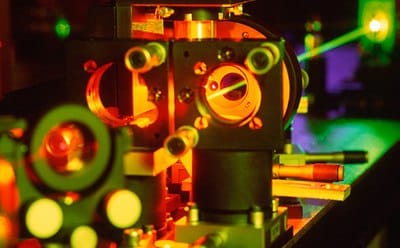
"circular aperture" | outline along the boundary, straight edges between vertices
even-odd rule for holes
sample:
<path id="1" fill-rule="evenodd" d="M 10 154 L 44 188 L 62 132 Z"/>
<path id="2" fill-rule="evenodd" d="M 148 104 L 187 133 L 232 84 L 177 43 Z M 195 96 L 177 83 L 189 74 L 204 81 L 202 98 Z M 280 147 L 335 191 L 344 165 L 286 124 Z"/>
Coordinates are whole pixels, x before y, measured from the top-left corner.
<path id="1" fill-rule="evenodd" d="M 205 106 L 205 108 L 200 110 L 205 115 L 211 115 L 218 122 L 229 125 L 240 126 L 248 123 L 257 112 L 261 103 L 261 91 L 257 79 L 245 68 L 239 65 L 231 63 L 222 63 L 207 74 L 204 81 L 203 87 L 201 90 L 201 96 Z"/>
<path id="2" fill-rule="evenodd" d="M 87 108 L 77 105 L 62 105 L 48 112 L 38 123 L 34 130 L 31 141 L 30 148 L 32 156 L 32 161 L 31 165 L 41 184 L 54 190 L 63 192 L 72 191 L 81 191 L 94 184 L 104 173 L 108 165 L 111 149 L 111 138 L 107 127 L 92 113 Z"/>

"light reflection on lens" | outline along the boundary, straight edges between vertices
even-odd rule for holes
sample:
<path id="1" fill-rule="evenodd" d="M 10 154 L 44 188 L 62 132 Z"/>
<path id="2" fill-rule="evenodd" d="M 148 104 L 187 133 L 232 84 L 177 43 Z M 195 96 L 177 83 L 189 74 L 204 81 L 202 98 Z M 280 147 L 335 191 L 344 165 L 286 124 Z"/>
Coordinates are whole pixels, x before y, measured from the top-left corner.
<path id="1" fill-rule="evenodd" d="M 63 174 L 67 174 L 81 170 L 87 162 L 89 160 L 93 157 L 93 148 L 87 149 L 94 144 L 86 134 L 86 136 L 83 128 L 73 124 L 64 124 L 51 129 L 44 138 L 43 147 L 45 152 L 45 156 L 49 163 L 56 172 Z"/>

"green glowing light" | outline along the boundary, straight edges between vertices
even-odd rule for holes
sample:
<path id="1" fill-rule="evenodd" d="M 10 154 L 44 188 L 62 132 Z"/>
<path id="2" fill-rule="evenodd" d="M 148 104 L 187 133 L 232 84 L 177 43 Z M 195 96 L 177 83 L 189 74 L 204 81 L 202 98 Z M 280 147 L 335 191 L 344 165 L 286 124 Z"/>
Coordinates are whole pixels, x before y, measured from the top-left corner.
<path id="1" fill-rule="evenodd" d="M 395 0 L 359 0 L 358 15 L 358 23 L 359 27 L 369 31 L 365 36 L 361 38 L 361 45 L 365 51 L 373 52 L 377 52 L 377 46 L 379 46 L 379 51 L 384 53 L 389 54 L 393 51 L 394 47 L 395 40 L 396 22 L 396 13 Z"/>
<path id="2" fill-rule="evenodd" d="M 304 53 L 297 56 L 298 61 L 301 62 L 312 57 L 316 56 L 333 49 L 348 43 L 357 39 L 363 36 L 367 31 L 363 28 L 358 28 L 354 30 L 344 34 L 315 48 L 305 52 Z"/>
<path id="3" fill-rule="evenodd" d="M 57 20 L 55 26 L 55 32 L 57 37 L 63 39 L 67 38 L 70 34 L 71 30 L 71 27 L 69 23 L 66 19 L 62 18 L 61 18 Z"/>
<path id="4" fill-rule="evenodd" d="M 322 23 L 320 21 L 316 20 L 312 21 L 310 21 L 305 24 L 305 29 L 309 32 L 320 32 L 322 28 Z"/>
<path id="5" fill-rule="evenodd" d="M 246 81 L 244 80 L 239 82 L 238 82 L 232 85 L 227 87 L 207 96 L 207 100 L 209 100 L 214 99 L 214 98 L 228 93 L 234 90 L 246 85 Z"/>

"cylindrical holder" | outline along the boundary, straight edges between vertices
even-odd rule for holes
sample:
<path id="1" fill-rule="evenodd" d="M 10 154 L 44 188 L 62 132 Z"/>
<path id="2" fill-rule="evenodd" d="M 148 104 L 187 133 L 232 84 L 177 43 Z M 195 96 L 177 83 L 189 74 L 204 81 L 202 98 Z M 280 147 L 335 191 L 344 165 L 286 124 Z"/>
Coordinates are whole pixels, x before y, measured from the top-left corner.
<path id="1" fill-rule="evenodd" d="M 344 178 L 344 166 L 339 164 L 315 163 L 316 164 L 294 165 L 278 165 L 280 164 L 273 165 L 273 178 L 287 178 L 307 180 L 314 181 L 324 181 L 329 182 L 342 181 Z"/>
<path id="2" fill-rule="evenodd" d="M 127 183 L 127 187 L 133 191 L 138 195 L 141 200 L 142 208 L 142 213 L 138 221 L 136 222 L 135 227 L 141 228 L 147 225 L 153 225 L 156 230 L 158 236 L 162 236 L 166 230 L 166 205 L 165 201 L 166 193 L 166 173 L 164 170 L 154 176 L 126 176 Z"/>
<path id="3" fill-rule="evenodd" d="M 167 56 L 165 48 L 160 44 L 156 42 L 151 42 L 143 46 L 135 46 L 129 49 L 125 54 L 124 60 L 126 65 L 127 69 L 133 72 L 141 73 L 145 73 L 151 69 L 160 65 L 165 62 L 166 56 Z"/>
<path id="4" fill-rule="evenodd" d="M 306 153 L 305 156 L 306 163 L 319 163 L 323 162 L 342 163 L 364 163 L 368 161 L 368 152 L 366 151 L 360 151 L 357 150 L 353 151 L 332 152 L 328 153 Z"/>
<path id="5" fill-rule="evenodd" d="M 193 199 L 196 203 L 200 212 L 200 221 L 204 221 L 235 224 L 248 223 L 248 212 L 255 206 L 259 206 L 264 213 L 265 219 L 272 216 L 271 204 L 272 200 L 272 191 L 271 187 L 272 177 L 272 151 L 232 151 L 210 150 L 201 150 L 195 149 L 193 153 Z"/>
<path id="6" fill-rule="evenodd" d="M 164 146 L 169 154 L 176 157 L 180 157 L 184 155 L 197 144 L 198 140 L 199 139 L 197 130 L 193 127 L 189 126 L 183 126 L 179 128 L 178 128 L 175 133 L 167 137 L 165 141 L 164 142 Z"/>

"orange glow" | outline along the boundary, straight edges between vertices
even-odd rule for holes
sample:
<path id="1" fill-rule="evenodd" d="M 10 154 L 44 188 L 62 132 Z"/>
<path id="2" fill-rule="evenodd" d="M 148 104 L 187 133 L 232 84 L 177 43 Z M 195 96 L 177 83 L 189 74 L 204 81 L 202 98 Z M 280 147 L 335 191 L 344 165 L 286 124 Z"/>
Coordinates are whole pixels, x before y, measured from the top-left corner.
<path id="1" fill-rule="evenodd" d="M 266 39 L 265 35 L 253 28 L 247 25 L 235 22 L 227 21 L 222 22 L 217 22 L 216 29 L 217 34 L 219 39 L 227 38 L 239 41 L 243 39 Z M 283 63 L 283 70 L 282 85 L 283 95 L 282 99 L 283 109 L 283 114 L 282 112 L 283 117 L 290 115 L 289 103 L 290 99 L 293 89 L 291 89 L 288 69 L 286 63 Z"/>
<path id="2" fill-rule="evenodd" d="M 13 128 L 8 131 L 12 134 L 13 137 L 18 138 L 22 138 L 22 137 L 24 133 L 24 129 L 22 128 Z"/>
<path id="3" fill-rule="evenodd" d="M 109 112 L 109 108 L 107 108 L 103 105 L 100 94 L 100 85 L 101 79 L 103 75 L 114 63 L 108 63 L 101 66 L 96 70 L 94 71 L 89 80 L 86 89 L 86 98 L 87 104 L 90 110 L 105 123 L 113 127 L 125 126 L 129 123 L 130 119 L 129 117 L 123 118 L 119 118 L 115 115 Z"/>
<path id="4" fill-rule="evenodd" d="M 148 88 L 143 79 L 136 72 L 132 72 L 132 82 L 133 116 L 133 120 L 129 123 L 137 126 L 142 128 L 147 126 L 153 123 L 157 120 L 158 116 L 158 110 L 155 104 L 148 100 Z"/>
<path id="5" fill-rule="evenodd" d="M 8 213 L 14 213 L 18 207 L 19 199 L 18 190 L 16 184 L 16 180 L 14 170 L 12 164 L 6 160 L 0 158 L 0 209 Z"/>
<path id="6" fill-rule="evenodd" d="M 82 144 L 82 141 L 80 135 L 76 132 L 77 130 L 69 128 L 58 128 L 60 129 L 51 130 L 48 134 L 46 138 L 46 150 L 52 155 L 58 157 L 67 155 L 78 146 Z M 76 139 L 78 138 L 80 144 L 76 144 L 77 140 Z"/>
<path id="7" fill-rule="evenodd" d="M 12 184 L 15 180 L 14 170 L 13 169 L 11 163 L 1 158 L 0 159 L 0 187 L 6 185 Z"/>
<path id="8" fill-rule="evenodd" d="M 105 107 L 101 99 L 100 92 L 100 85 L 103 74 L 114 64 L 112 62 L 99 67 L 96 71 L 94 71 L 89 80 L 86 89 L 86 99 L 89 109 L 106 124 L 114 127 L 118 127 L 130 125 L 135 125 L 142 128 L 154 123 L 158 117 L 158 110 L 155 105 L 155 104 L 148 100 L 148 89 L 144 81 L 137 72 L 132 72 L 132 104 L 133 102 L 132 111 L 132 116 L 125 116 L 121 118 L 118 115 L 118 108 L 114 107 Z"/>
<path id="9" fill-rule="evenodd" d="M 201 117 L 197 117 L 194 122 L 194 127 L 199 130 L 200 130 L 207 128 L 209 125 L 209 120 L 208 122 L 209 117 L 199 116 Z"/>
<path id="10" fill-rule="evenodd" d="M 169 134 L 173 134 L 175 131 L 175 97 L 174 80 L 174 76 L 172 70 L 168 70 L 168 122 Z"/>
<path id="11" fill-rule="evenodd" d="M 173 30 L 174 34 L 174 38 L 179 39 L 183 38 L 191 40 L 195 39 L 199 39 L 216 38 L 216 34 L 215 21 L 211 20 L 191 20 L 190 17 L 185 17 L 189 20 L 179 21 L 174 21 L 174 28 Z"/>
<path id="12" fill-rule="evenodd" d="M 10 220 L 10 219 L 5 216 L 0 215 L 0 245 L 4 244 L 3 242 L 8 240 L 10 236 L 12 233 L 12 224 Z"/>
<path id="13" fill-rule="evenodd" d="M 289 75 L 287 69 L 287 68 L 284 63 L 282 66 L 282 101 L 283 111 L 282 115 L 285 116 L 285 111 L 288 109 L 290 96 L 290 90 Z"/>

